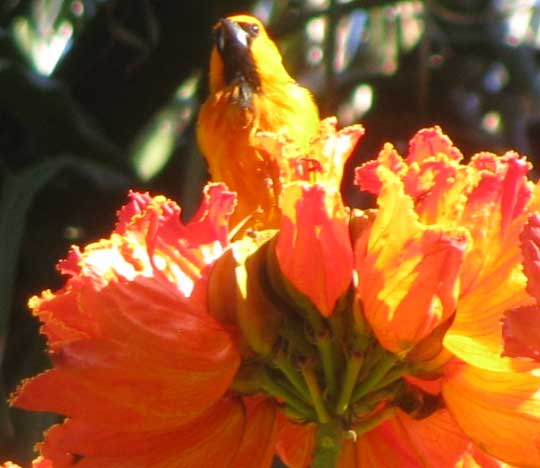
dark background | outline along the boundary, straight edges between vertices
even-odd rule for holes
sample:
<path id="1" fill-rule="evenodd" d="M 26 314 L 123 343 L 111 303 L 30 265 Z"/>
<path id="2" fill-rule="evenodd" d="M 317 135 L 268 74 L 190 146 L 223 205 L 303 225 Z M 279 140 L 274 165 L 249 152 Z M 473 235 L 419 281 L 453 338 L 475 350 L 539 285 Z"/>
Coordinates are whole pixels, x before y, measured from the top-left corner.
<path id="1" fill-rule="evenodd" d="M 385 141 L 392 141 L 404 154 L 408 139 L 421 127 L 439 123 L 467 157 L 482 149 L 500 153 L 513 148 L 537 163 L 540 156 L 540 0 L 434 0 L 430 1 L 280 0 L 0 0 L 0 448 L 0 460 L 12 459 L 25 464 L 32 456 L 32 446 L 55 418 L 45 414 L 32 414 L 9 408 L 3 401 L 21 380 L 48 366 L 38 327 L 25 306 L 29 296 L 47 288 L 56 289 L 63 283 L 54 266 L 73 242 L 82 245 L 108 235 L 114 226 L 115 213 L 125 200 L 129 187 L 164 194 L 181 202 L 187 220 L 199 201 L 201 188 L 207 176 L 194 139 L 194 122 L 200 103 L 206 96 L 206 69 L 211 43 L 211 27 L 219 17 L 245 11 L 257 12 L 281 46 L 289 72 L 315 93 L 323 116 L 338 114 L 342 125 L 360 121 L 368 131 L 356 151 L 349 168 L 374 157 Z M 352 206 L 366 206 L 369 202 L 352 187 L 350 170 L 342 190 Z"/>

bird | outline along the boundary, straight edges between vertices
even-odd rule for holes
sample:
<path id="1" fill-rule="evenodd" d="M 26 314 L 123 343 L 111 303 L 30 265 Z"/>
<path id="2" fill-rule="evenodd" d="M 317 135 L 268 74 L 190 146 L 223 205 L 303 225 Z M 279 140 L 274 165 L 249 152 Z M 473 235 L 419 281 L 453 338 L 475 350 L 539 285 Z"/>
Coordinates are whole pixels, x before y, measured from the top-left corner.
<path id="1" fill-rule="evenodd" d="M 199 147 L 207 162 L 211 180 L 215 182 L 222 182 L 231 190 L 237 193 L 237 205 L 230 221 L 232 225 L 248 219 L 250 227 L 261 228 L 276 228 L 279 223 L 278 193 L 269 173 L 267 160 L 256 144 L 256 135 L 260 132 L 284 133 L 298 148 L 307 148 L 311 139 L 316 135 L 319 127 L 319 111 L 311 92 L 297 83 L 285 69 L 278 47 L 268 35 L 261 21 L 250 15 L 236 15 L 220 19 L 214 27 L 214 45 L 211 52 L 209 70 L 209 95 L 201 107 L 196 130 Z"/>

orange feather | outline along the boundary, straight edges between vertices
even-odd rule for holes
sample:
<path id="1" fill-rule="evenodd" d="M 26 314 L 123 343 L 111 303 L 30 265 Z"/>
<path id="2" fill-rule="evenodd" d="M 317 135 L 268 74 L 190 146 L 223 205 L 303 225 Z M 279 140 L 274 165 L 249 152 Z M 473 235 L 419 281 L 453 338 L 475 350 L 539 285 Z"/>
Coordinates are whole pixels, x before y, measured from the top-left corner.
<path id="1" fill-rule="evenodd" d="M 250 225 L 256 227 L 277 227 L 277 194 L 269 176 L 264 157 L 254 146 L 254 135 L 258 132 L 286 132 L 289 138 L 301 148 L 305 148 L 318 129 L 319 119 L 318 110 L 309 91 L 297 84 L 284 68 L 281 56 L 275 44 L 268 36 L 261 22 L 255 18 L 244 14 L 220 20 L 214 29 L 215 43 L 210 60 L 210 94 L 200 110 L 197 131 L 199 146 L 208 163 L 212 181 L 223 182 L 238 195 L 238 204 L 233 220 L 233 224 L 251 215 Z"/>

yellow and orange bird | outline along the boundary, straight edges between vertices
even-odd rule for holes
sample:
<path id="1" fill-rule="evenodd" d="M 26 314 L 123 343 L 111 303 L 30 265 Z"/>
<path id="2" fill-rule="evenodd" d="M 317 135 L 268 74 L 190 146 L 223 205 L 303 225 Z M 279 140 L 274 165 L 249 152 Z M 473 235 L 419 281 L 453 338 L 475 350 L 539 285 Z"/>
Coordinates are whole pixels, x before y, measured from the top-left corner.
<path id="1" fill-rule="evenodd" d="M 238 194 L 238 205 L 232 220 L 233 224 L 251 215 L 250 226 L 277 227 L 276 193 L 268 174 L 263 155 L 254 147 L 254 137 L 257 132 L 285 132 L 294 143 L 301 148 L 305 148 L 317 131 L 319 122 L 318 110 L 309 91 L 296 83 L 287 72 L 282 63 L 282 58 L 275 44 L 268 36 L 262 23 L 256 18 L 246 15 L 238 15 L 219 20 L 214 29 L 215 42 L 210 59 L 209 96 L 201 108 L 198 120 L 197 135 L 200 148 L 207 161 L 212 180 L 223 183 Z"/>

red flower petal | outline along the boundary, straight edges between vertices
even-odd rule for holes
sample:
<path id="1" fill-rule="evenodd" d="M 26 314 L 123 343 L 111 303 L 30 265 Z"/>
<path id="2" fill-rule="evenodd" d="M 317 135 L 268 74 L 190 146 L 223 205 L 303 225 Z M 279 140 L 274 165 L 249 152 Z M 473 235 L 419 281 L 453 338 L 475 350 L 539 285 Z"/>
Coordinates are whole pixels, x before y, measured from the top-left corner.
<path id="1" fill-rule="evenodd" d="M 165 198 L 134 194 L 128 207 L 120 211 L 119 233 L 113 233 L 110 239 L 87 246 L 83 252 L 74 250 L 62 269 L 72 275 L 63 289 L 54 294 L 48 291 L 30 301 L 30 305 L 43 323 L 42 331 L 46 334 L 54 368 L 24 383 L 12 399 L 13 404 L 29 409 L 51 411 L 97 424 L 137 424 L 149 429 L 170 427 L 196 417 L 217 401 L 229 387 L 241 359 L 229 333 L 206 310 L 206 268 L 222 250 L 228 240 L 222 236 L 227 214 L 220 211 L 230 198 L 221 185 L 209 186 L 201 215 L 185 227 L 178 218 L 180 208 Z M 200 294 L 192 295 L 193 287 L 202 289 Z M 204 224 L 211 233 L 202 233 Z"/>
<path id="2" fill-rule="evenodd" d="M 536 213 L 530 216 L 520 236 L 524 270 L 527 277 L 527 292 L 536 299 L 538 305 L 540 301 L 540 214 Z"/>
<path id="3" fill-rule="evenodd" d="M 230 337 L 213 318 L 190 310 L 180 297 L 175 297 L 162 283 L 142 278 L 126 283 L 111 283 L 97 292 L 91 283 L 37 304 L 36 312 L 46 324 L 55 323 L 55 332 L 61 339 L 49 337 L 54 368 L 26 382 L 18 391 L 13 399 L 13 404 L 28 409 L 54 412 L 95 422 L 143 424 L 149 428 L 170 426 L 199 414 L 219 398 L 228 387 L 239 363 L 239 357 Z M 62 318 L 70 314 L 74 317 L 69 323 L 62 322 Z M 75 296 L 78 304 L 65 300 L 66 296 Z M 82 317 L 80 329 L 76 329 L 76 316 Z M 74 332 L 85 335 L 73 340 Z"/>
<path id="4" fill-rule="evenodd" d="M 384 184 L 376 167 L 382 166 L 394 173 L 403 181 L 405 193 L 413 198 L 415 210 L 422 222 L 429 224 L 462 225 L 469 231 L 472 241 L 466 254 L 460 276 L 460 296 L 454 322 L 445 339 L 446 348 L 462 359 L 485 368 L 509 369 L 517 365 L 508 359 L 501 359 L 502 345 L 500 322 L 503 311 L 526 305 L 530 302 L 523 288 L 524 276 L 520 270 L 521 255 L 518 239 L 527 211 L 538 204 L 538 199 L 530 204 L 532 187 L 526 178 L 530 165 L 526 160 L 511 152 L 499 157 L 489 153 L 481 153 L 473 157 L 468 165 L 459 164 L 462 155 L 437 128 L 420 131 L 411 141 L 409 155 L 404 163 L 389 150 L 383 151 L 375 163 L 369 163 L 357 170 L 357 180 L 368 190 L 379 191 Z"/>
<path id="5" fill-rule="evenodd" d="M 264 397 L 250 397 L 244 399 L 244 403 L 246 410 L 246 424 L 243 437 L 240 448 L 232 464 L 232 468 L 270 468 L 273 460 L 278 427 L 278 415 L 275 403 L 271 400 Z"/>
<path id="6" fill-rule="evenodd" d="M 354 184 L 356 185 L 362 190 L 378 195 L 382 187 L 382 182 L 377 171 L 378 167 L 382 165 L 396 174 L 398 174 L 406 170 L 406 165 L 401 157 L 390 143 L 386 143 L 383 149 L 379 154 L 376 160 L 369 161 L 360 166 L 355 169 L 355 175 Z"/>
<path id="7" fill-rule="evenodd" d="M 276 443 L 276 451 L 282 461 L 290 468 L 310 468 L 314 446 L 316 426 L 313 424 L 300 424 L 294 423 L 282 416 L 279 421 L 279 428 L 278 439 Z"/>
<path id="8" fill-rule="evenodd" d="M 397 177 L 382 166 L 379 171 L 384 184 L 379 199 L 380 208 L 371 229 L 366 249 L 359 241 L 355 248 L 359 284 L 357 290 L 363 305 L 364 313 L 380 343 L 389 350 L 398 354 L 406 353 L 454 313 L 457 294 L 457 279 L 466 245 L 466 238 L 462 232 L 445 231 L 439 228 L 428 228 L 420 223 L 413 209 L 412 199 L 403 193 L 403 186 Z"/>
<path id="9" fill-rule="evenodd" d="M 353 257 L 347 222 L 342 214 L 336 213 L 339 208 L 330 204 L 326 199 L 325 190 L 319 185 L 290 185 L 282 195 L 282 203 L 283 217 L 276 247 L 277 258 L 282 272 L 291 283 L 302 293 L 306 295 L 324 316 L 331 315 L 337 300 L 348 288 L 352 277 Z"/>
<path id="10" fill-rule="evenodd" d="M 503 356 L 506 356 L 518 358 L 522 357 L 531 358 L 540 363 L 540 308 L 537 306 L 530 306 L 514 309 L 506 312 L 503 321 L 503 329 L 504 347 Z"/>
<path id="11" fill-rule="evenodd" d="M 461 152 L 455 147 L 449 137 L 444 134 L 439 126 L 420 130 L 416 134 L 411 140 L 409 144 L 409 152 L 406 160 L 409 165 L 415 162 L 420 162 L 428 158 L 441 154 L 448 155 L 452 160 L 459 161 L 463 159 Z"/>
<path id="12" fill-rule="evenodd" d="M 53 461 L 55 468 L 63 468 L 73 466 L 80 468 L 128 468 L 139 467 L 168 468 L 172 466 L 189 468 L 196 467 L 233 467 L 232 462 L 238 451 L 244 431 L 244 410 L 240 401 L 223 399 L 203 414 L 189 423 L 166 431 L 152 431 L 145 427 L 128 425 L 110 426 L 90 423 L 76 419 L 70 419 L 60 425 L 53 426 L 46 434 L 46 439 L 41 445 L 41 450 L 44 456 Z"/>
<path id="13" fill-rule="evenodd" d="M 508 163 L 508 168 L 506 172 L 502 183 L 501 206 L 501 231 L 504 235 L 512 222 L 523 213 L 524 209 L 531 197 L 531 189 L 527 185 L 527 174 L 531 169 L 531 164 L 524 159 L 520 158 L 518 154 L 514 153 L 507 153 L 503 159 Z"/>
<path id="14" fill-rule="evenodd" d="M 526 363 L 517 363 L 509 359 L 501 359 L 503 344 L 500 325 L 503 313 L 507 310 L 529 305 L 531 301 L 524 288 L 526 280 L 521 267 L 522 256 L 519 246 L 519 237 L 527 216 L 525 205 L 530 200 L 532 188 L 525 176 L 529 165 L 512 152 L 500 157 L 487 153 L 482 153 L 472 158 L 470 166 L 476 170 L 477 184 L 469 193 L 459 222 L 467 228 L 472 238 L 471 248 L 466 255 L 460 278 L 461 290 L 456 317 L 445 338 L 445 347 L 462 360 L 486 369 L 497 370 L 507 370 L 526 365 Z"/>

